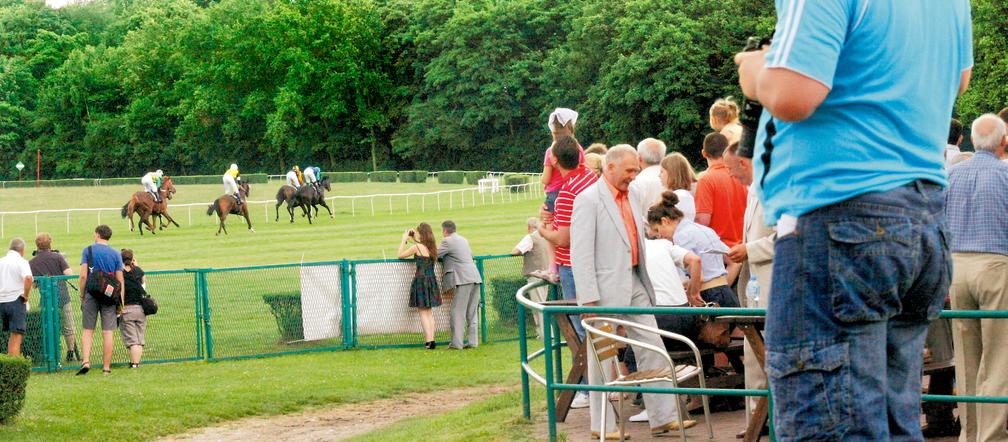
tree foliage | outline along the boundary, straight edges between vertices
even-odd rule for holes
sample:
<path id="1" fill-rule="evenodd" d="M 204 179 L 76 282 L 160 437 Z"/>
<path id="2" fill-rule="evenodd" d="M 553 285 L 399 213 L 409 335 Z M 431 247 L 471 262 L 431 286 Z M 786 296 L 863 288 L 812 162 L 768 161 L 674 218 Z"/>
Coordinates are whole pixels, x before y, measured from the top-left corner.
<path id="1" fill-rule="evenodd" d="M 739 94 L 732 57 L 750 35 L 771 35 L 774 11 L 770 0 L 127 0 L 97 0 L 56 10 L 38 0 L 0 0 L 0 180 L 17 176 L 12 166 L 19 160 L 33 167 L 36 150 L 42 150 L 44 178 L 134 176 L 157 167 L 173 174 L 215 174 L 234 161 L 245 170 L 277 173 L 293 165 L 318 165 L 327 170 L 404 169 L 535 170 L 550 139 L 545 119 L 554 107 L 571 107 L 581 112 L 577 136 L 583 143 L 632 143 L 647 136 L 657 136 L 695 161 L 707 126 L 707 108 L 715 98 Z M 1004 107 L 1008 90 L 1007 5 L 991 0 L 974 0 L 976 63 L 972 89 L 960 100 L 958 111 L 965 120 Z"/>

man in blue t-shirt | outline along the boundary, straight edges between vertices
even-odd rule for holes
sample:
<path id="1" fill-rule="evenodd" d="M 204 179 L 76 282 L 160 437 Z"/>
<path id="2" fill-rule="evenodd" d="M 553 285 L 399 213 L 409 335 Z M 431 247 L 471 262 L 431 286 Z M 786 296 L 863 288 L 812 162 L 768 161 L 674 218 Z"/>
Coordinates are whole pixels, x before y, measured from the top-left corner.
<path id="1" fill-rule="evenodd" d="M 92 341 L 99 313 L 101 317 L 103 348 L 103 373 L 109 374 L 113 348 L 113 335 L 117 325 L 117 318 L 123 304 L 122 289 L 124 282 L 123 270 L 124 266 L 120 253 L 107 244 L 113 233 L 108 225 L 98 225 L 95 230 L 95 243 L 83 249 L 81 261 L 79 288 L 81 292 L 83 329 L 82 338 L 83 359 L 82 366 L 77 375 L 84 375 L 90 370 L 90 357 Z M 86 290 L 89 274 L 92 270 L 115 274 L 119 289 L 111 294 L 115 301 L 114 303 L 103 303 L 96 300 L 93 295 Z M 96 296 L 105 296 L 100 293 Z"/>
<path id="2" fill-rule="evenodd" d="M 773 290 L 766 320 L 767 367 L 773 398 L 774 423 L 781 441 L 814 438 L 832 440 L 921 440 L 920 407 L 922 348 L 928 323 L 939 314 L 949 285 L 951 269 L 945 237 L 943 156 L 948 122 L 956 97 L 967 88 L 973 62 L 970 3 L 966 0 L 911 2 L 899 0 L 776 0 L 778 19 L 771 47 L 736 55 L 743 93 L 765 105 L 756 140 L 754 179 L 764 203 L 767 224 L 777 227 Z"/>

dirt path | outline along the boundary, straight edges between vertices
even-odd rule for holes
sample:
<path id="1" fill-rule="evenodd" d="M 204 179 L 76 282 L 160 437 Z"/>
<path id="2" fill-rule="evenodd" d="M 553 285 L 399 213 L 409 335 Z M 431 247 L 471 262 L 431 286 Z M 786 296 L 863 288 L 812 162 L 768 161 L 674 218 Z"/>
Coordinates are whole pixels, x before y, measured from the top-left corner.
<path id="1" fill-rule="evenodd" d="M 516 385 L 509 386 L 491 385 L 460 389 L 408 394 L 391 399 L 384 399 L 372 402 L 347 404 L 326 408 L 309 410 L 293 414 L 267 417 L 252 417 L 226 423 L 219 426 L 196 429 L 184 434 L 161 439 L 161 441 L 221 441 L 226 440 L 261 441 L 336 441 L 367 433 L 401 420 L 430 413 L 435 409 L 437 414 L 457 409 L 495 394 L 503 393 L 517 389 Z"/>

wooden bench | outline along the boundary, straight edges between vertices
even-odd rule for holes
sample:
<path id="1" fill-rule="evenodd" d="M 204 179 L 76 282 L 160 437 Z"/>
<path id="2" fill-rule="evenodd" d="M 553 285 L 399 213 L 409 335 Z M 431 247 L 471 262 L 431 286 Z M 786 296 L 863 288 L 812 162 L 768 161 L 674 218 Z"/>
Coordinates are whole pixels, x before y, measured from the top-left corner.
<path id="1" fill-rule="evenodd" d="M 740 385 L 744 384 L 744 372 L 738 372 L 738 367 L 741 367 L 741 359 L 743 352 L 744 343 L 740 340 L 732 340 L 728 347 L 723 349 L 707 348 L 699 348 L 701 357 L 710 357 L 720 353 L 724 353 L 732 363 L 733 371 L 712 377 L 705 377 L 706 387 L 711 388 L 736 388 Z M 695 354 L 690 350 L 683 351 L 670 351 L 669 354 L 676 364 L 684 364 L 695 365 Z M 682 384 L 683 387 L 699 387 L 699 378 L 694 378 Z"/>

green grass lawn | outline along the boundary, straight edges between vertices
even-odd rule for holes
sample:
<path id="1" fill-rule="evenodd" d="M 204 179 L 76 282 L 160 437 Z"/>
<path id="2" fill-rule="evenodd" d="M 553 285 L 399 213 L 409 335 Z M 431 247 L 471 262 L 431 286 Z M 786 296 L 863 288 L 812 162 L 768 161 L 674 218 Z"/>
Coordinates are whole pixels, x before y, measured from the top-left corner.
<path id="1" fill-rule="evenodd" d="M 25 407 L 12 423 L 0 427 L 0 440 L 148 440 L 247 416 L 286 414 L 309 407 L 370 401 L 409 392 L 424 392 L 487 384 L 514 384 L 518 382 L 517 343 L 484 345 L 477 350 L 460 352 L 395 349 L 322 353 L 273 358 L 211 363 L 186 363 L 142 366 L 139 370 L 117 369 L 107 378 L 98 371 L 79 378 L 67 373 L 56 375 L 35 375 L 30 378 Z M 480 416 L 481 432 L 475 433 L 457 427 L 451 440 L 471 440 L 494 431 L 492 439 L 509 440 L 524 428 L 520 420 L 520 397 L 510 393 L 480 404 L 440 416 L 421 418 L 445 428 L 455 419 Z M 414 440 L 407 426 L 396 426 L 378 440 Z M 504 419 L 507 425 L 498 425 L 497 419 Z"/>
<path id="2" fill-rule="evenodd" d="M 100 187 L 61 187 L 30 189 L 0 189 L 0 211 L 22 211 L 97 208 L 110 208 L 115 210 L 81 212 L 65 213 L 44 213 L 37 215 L 2 215 L 2 239 L 4 244 L 17 235 L 31 243 L 37 231 L 45 231 L 54 236 L 54 247 L 66 252 L 72 265 L 79 264 L 83 247 L 92 242 L 94 228 L 100 221 L 113 228 L 112 245 L 119 248 L 133 248 L 140 265 L 146 270 L 221 267 L 355 259 L 394 258 L 403 231 L 423 221 L 430 223 L 440 239 L 439 223 L 446 219 L 454 220 L 477 254 L 507 254 L 525 233 L 525 219 L 536 215 L 543 198 L 538 194 L 500 192 L 492 194 L 469 193 L 440 196 L 441 210 L 437 210 L 438 199 L 434 196 L 377 196 L 373 200 L 375 214 L 371 214 L 371 199 L 357 199 L 353 208 L 348 200 L 336 200 L 333 220 L 325 216 L 312 226 L 297 213 L 294 224 L 289 224 L 282 207 L 280 222 L 274 222 L 274 204 L 250 204 L 250 212 L 255 232 L 249 232 L 242 218 L 231 216 L 226 220 L 230 235 L 213 236 L 217 229 L 214 218 L 206 216 L 206 206 L 171 209 L 172 216 L 183 226 L 143 237 L 128 230 L 128 222 L 120 217 L 119 209 L 140 186 L 104 186 Z M 470 187 L 429 183 L 420 184 L 386 183 L 336 183 L 329 195 L 357 195 L 430 192 Z M 171 204 L 208 203 L 221 194 L 220 185 L 181 185 Z M 280 183 L 252 185 L 251 200 L 273 200 Z"/>

